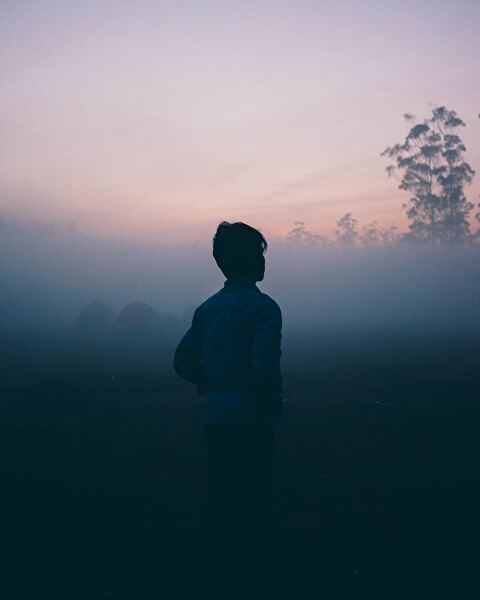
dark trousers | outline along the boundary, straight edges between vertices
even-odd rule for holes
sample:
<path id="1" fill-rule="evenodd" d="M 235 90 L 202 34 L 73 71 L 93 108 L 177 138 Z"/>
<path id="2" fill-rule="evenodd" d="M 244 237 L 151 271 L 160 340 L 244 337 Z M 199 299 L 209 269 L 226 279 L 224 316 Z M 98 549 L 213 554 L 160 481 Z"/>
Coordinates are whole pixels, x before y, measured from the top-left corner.
<path id="1" fill-rule="evenodd" d="M 212 531 L 226 536 L 267 532 L 271 524 L 271 491 L 274 466 L 275 440 L 274 428 L 237 427 L 220 425 L 206 424 L 205 430 L 208 458 L 209 521 Z"/>

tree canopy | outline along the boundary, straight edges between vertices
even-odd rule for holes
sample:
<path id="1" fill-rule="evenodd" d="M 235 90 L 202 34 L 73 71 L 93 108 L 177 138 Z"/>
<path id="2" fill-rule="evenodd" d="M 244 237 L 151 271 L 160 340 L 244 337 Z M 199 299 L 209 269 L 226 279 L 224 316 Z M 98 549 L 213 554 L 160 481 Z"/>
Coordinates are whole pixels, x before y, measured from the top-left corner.
<path id="1" fill-rule="evenodd" d="M 471 183 L 475 173 L 471 166 L 464 160 L 465 147 L 458 133 L 459 129 L 466 125 L 453 110 L 441 106 L 433 109 L 431 116 L 418 123 L 415 116 L 409 113 L 403 116 L 411 126 L 404 142 L 386 148 L 382 154 L 394 160 L 386 169 L 388 175 L 401 174 L 401 178 L 399 188 L 412 194 L 409 201 L 405 206 L 410 224 L 410 237 L 435 243 L 446 242 L 461 242 L 470 237 L 469 215 L 474 206 L 465 196 L 464 186 Z"/>

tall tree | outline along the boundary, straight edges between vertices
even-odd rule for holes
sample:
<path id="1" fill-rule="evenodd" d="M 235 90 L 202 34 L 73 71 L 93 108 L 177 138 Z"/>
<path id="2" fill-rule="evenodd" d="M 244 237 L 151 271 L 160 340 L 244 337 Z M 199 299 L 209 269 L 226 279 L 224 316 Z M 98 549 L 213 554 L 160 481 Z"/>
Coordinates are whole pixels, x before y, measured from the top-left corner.
<path id="1" fill-rule="evenodd" d="M 475 217 L 478 222 L 478 224 L 479 226 L 475 235 L 475 240 L 480 241 L 480 211 L 477 213 L 476 213 Z M 480 204 L 479 202 L 478 207 L 480 210 Z"/>
<path id="2" fill-rule="evenodd" d="M 386 170 L 389 175 L 401 173 L 400 188 L 413 194 L 408 203 L 403 206 L 407 209 L 407 216 L 410 221 L 410 236 L 436 243 L 445 241 L 458 242 L 467 239 L 470 235 L 469 215 L 473 207 L 464 194 L 464 186 L 471 183 L 475 172 L 463 157 L 466 149 L 458 133 L 459 128 L 464 127 L 465 123 L 457 116 L 456 112 L 442 106 L 434 109 L 431 116 L 418 123 L 414 115 L 408 113 L 403 116 L 411 126 L 404 142 L 385 149 L 382 155 L 394 159 L 394 164 L 389 165 Z"/>
<path id="3" fill-rule="evenodd" d="M 373 221 L 365 226 L 362 233 L 361 237 L 361 241 L 364 246 L 372 246 L 376 245 L 380 243 L 381 237 L 380 233 L 378 229 L 377 221 Z"/>
<path id="4" fill-rule="evenodd" d="M 381 229 L 379 233 L 381 242 L 384 244 L 394 243 L 398 238 L 396 231 L 397 231 L 398 227 L 393 223 L 391 223 L 386 225 Z"/>
<path id="5" fill-rule="evenodd" d="M 294 226 L 287 234 L 286 239 L 296 245 L 309 246 L 325 246 L 329 245 L 329 241 L 326 237 L 313 233 L 306 228 L 305 222 L 301 221 L 295 221 Z"/>
<path id="6" fill-rule="evenodd" d="M 335 231 L 336 236 L 339 243 L 344 246 L 354 246 L 358 238 L 358 223 L 357 219 L 353 218 L 351 213 L 348 212 L 336 222 L 337 228 Z"/>

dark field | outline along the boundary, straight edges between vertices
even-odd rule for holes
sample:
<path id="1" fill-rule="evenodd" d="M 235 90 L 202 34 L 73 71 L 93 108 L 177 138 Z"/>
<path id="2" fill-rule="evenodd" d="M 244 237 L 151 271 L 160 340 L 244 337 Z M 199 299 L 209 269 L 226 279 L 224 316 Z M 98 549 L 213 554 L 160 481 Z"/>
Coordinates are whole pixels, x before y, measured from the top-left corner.
<path id="1" fill-rule="evenodd" d="M 326 575 L 340 586 L 347 584 L 358 590 L 369 580 L 381 581 L 387 598 L 402 584 L 410 585 L 412 598 L 420 577 L 427 585 L 440 585 L 452 573 L 457 590 L 475 579 L 478 566 L 478 533 L 480 429 L 479 345 L 477 336 L 436 335 L 418 331 L 378 333 L 354 331 L 319 332 L 317 337 L 285 333 L 283 365 L 287 405 L 278 433 L 274 550 L 278 566 L 271 574 L 276 584 L 286 580 L 294 562 L 307 574 L 315 574 L 320 588 Z M 199 587 L 202 575 L 211 571 L 205 518 L 206 490 L 201 398 L 173 375 L 170 365 L 173 341 L 159 337 L 86 336 L 52 332 L 3 336 L 1 405 L 0 409 L 3 500 L 9 555 L 20 570 L 15 576 L 17 593 L 25 585 L 61 585 L 64 597 L 161 597 L 164 579 L 175 571 L 179 587 L 186 581 Z"/>

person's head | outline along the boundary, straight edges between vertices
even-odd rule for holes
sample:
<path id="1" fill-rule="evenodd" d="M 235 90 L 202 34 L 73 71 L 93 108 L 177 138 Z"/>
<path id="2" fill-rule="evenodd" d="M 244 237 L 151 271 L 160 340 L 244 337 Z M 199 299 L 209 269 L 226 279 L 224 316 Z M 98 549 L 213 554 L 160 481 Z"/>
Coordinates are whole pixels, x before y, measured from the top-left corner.
<path id="1" fill-rule="evenodd" d="M 265 260 L 264 255 L 268 246 L 267 241 L 259 231 L 242 222 L 230 223 L 224 221 L 219 224 L 213 239 L 213 255 L 218 266 L 227 278 L 239 277 L 259 281 L 263 280 L 265 269 Z"/>

